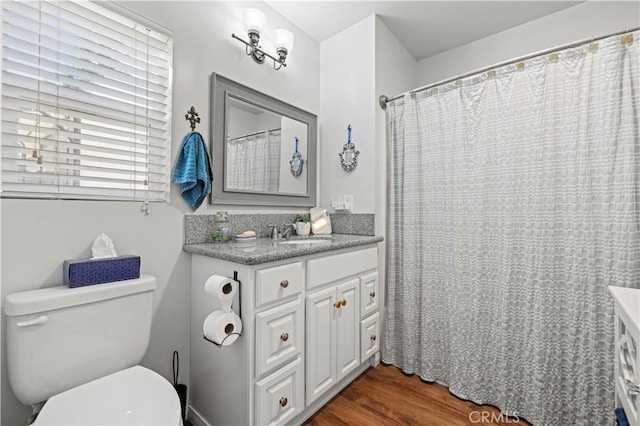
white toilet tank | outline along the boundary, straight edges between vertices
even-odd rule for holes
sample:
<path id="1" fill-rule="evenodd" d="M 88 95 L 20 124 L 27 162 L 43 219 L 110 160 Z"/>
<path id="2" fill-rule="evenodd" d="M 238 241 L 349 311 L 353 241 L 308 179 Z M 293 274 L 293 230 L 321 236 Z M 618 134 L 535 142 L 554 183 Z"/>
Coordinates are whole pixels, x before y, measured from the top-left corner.
<path id="1" fill-rule="evenodd" d="M 11 294 L 5 299 L 5 312 L 7 316 L 7 360 L 10 383 L 18 399 L 26 405 L 45 401 L 54 395 L 76 386 L 138 364 L 146 352 L 149 340 L 152 317 L 152 304 L 156 281 L 155 277 L 142 275 L 139 279 L 74 288 L 60 286 Z"/>

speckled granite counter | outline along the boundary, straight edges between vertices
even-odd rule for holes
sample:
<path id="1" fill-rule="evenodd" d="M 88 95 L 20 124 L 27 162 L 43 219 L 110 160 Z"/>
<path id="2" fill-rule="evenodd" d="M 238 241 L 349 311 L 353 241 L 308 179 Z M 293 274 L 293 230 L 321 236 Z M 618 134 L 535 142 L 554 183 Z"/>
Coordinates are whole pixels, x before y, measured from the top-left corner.
<path id="1" fill-rule="evenodd" d="M 184 244 L 184 251 L 242 264 L 252 265 L 330 251 L 344 248 L 353 247 L 376 243 L 384 239 L 380 236 L 373 236 L 338 234 L 332 234 L 330 239 L 325 237 L 318 236 L 306 237 L 292 237 L 288 240 L 325 240 L 318 243 L 290 244 L 284 244 L 274 241 L 269 238 L 257 238 L 255 246 L 249 246 L 231 241 L 226 243 L 212 243 Z"/>

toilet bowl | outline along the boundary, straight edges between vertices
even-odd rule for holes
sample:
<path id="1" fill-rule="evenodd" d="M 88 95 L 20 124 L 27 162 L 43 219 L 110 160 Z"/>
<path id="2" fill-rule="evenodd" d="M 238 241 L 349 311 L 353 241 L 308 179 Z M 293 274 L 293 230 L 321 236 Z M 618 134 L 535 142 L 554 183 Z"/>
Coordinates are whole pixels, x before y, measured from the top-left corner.
<path id="1" fill-rule="evenodd" d="M 165 379 L 149 369 L 139 366 L 135 366 L 73 388 L 50 398 L 39 413 L 33 425 L 131 425 L 182 425 L 179 399 L 173 386 Z"/>

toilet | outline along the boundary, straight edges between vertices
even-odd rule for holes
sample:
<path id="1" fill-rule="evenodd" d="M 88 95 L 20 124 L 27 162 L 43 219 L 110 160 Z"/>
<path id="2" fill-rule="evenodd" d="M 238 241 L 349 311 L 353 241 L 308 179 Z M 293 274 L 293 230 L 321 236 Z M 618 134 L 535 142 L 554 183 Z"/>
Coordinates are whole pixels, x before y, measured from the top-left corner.
<path id="1" fill-rule="evenodd" d="M 144 275 L 137 279 L 75 288 L 60 286 L 11 294 L 5 299 L 5 312 L 7 316 L 7 360 L 10 384 L 16 396 L 23 404 L 32 406 L 36 417 L 33 425 L 182 425 L 180 402 L 175 389 L 165 378 L 147 368 L 137 365 L 145 354 L 149 341 L 151 326 L 153 293 L 156 287 L 156 278 Z"/>

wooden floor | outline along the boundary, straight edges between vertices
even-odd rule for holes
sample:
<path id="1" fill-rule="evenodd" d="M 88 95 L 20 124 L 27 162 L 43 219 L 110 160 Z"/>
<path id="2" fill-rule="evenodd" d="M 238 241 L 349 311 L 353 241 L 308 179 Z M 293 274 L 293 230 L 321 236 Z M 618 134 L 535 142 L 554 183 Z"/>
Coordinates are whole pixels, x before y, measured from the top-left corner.
<path id="1" fill-rule="evenodd" d="M 354 425 L 417 425 L 440 426 L 503 424 L 514 426 L 529 425 L 524 419 L 503 417 L 497 408 L 487 405 L 479 406 L 471 402 L 459 399 L 451 394 L 446 387 L 438 384 L 423 381 L 417 376 L 404 374 L 398 367 L 382 365 L 368 370 L 340 393 L 304 424 L 319 426 Z"/>

